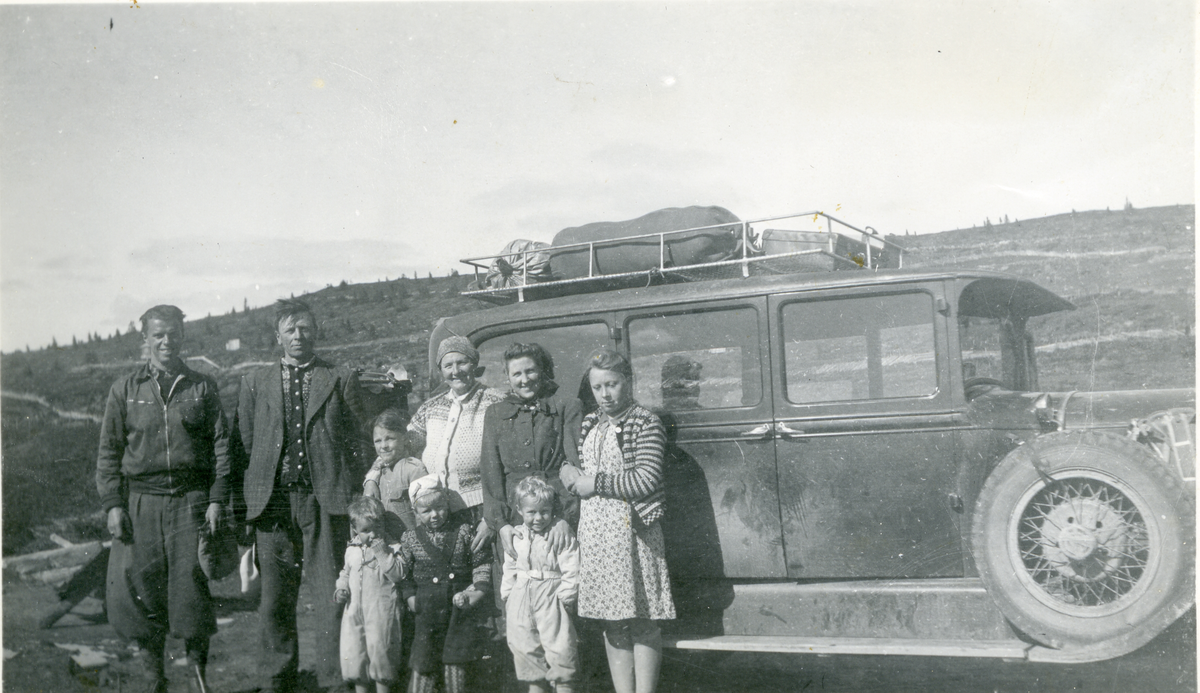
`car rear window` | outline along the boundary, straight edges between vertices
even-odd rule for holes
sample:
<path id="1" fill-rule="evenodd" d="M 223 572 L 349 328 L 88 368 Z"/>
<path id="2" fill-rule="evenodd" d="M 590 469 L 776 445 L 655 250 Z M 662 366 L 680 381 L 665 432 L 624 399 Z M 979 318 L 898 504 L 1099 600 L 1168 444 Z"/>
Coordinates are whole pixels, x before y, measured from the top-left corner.
<path id="1" fill-rule="evenodd" d="M 680 314 L 656 314 L 636 317 L 628 322 L 628 329 L 631 359 L 635 377 L 635 397 L 645 406 L 673 411 L 728 408 L 757 405 L 762 399 L 762 367 L 759 348 L 758 311 L 750 306 Z"/>
<path id="2" fill-rule="evenodd" d="M 602 321 L 516 331 L 488 338 L 477 346 L 480 352 L 480 365 L 485 368 L 480 380 L 487 385 L 503 391 L 509 391 L 503 356 L 505 350 L 514 343 L 538 343 L 549 351 L 554 361 L 556 381 L 564 394 L 575 396 L 577 392 L 588 356 L 596 349 L 604 347 L 613 348 L 607 324 Z"/>
<path id="3" fill-rule="evenodd" d="M 787 401 L 798 404 L 838 401 L 922 396 L 936 393 L 937 386 L 932 297 L 924 292 L 882 296 L 790 302 L 782 307 Z"/>

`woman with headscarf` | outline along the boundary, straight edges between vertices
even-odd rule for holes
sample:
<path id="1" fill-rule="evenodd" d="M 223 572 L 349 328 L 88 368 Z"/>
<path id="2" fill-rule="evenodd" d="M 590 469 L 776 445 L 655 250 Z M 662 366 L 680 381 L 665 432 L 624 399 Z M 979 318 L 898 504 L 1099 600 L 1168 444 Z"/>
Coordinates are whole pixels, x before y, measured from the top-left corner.
<path id="1" fill-rule="evenodd" d="M 480 462 L 485 412 L 490 406 L 503 399 L 503 393 L 477 382 L 479 353 L 466 337 L 452 336 L 442 341 L 438 347 L 436 364 L 449 390 L 426 401 L 418 408 L 407 429 L 425 442 L 422 460 L 427 470 L 438 478 L 449 492 L 450 512 L 468 512 L 474 530 L 472 546 L 473 551 L 485 546 L 493 539 L 494 533 L 483 517 L 483 485 Z"/>

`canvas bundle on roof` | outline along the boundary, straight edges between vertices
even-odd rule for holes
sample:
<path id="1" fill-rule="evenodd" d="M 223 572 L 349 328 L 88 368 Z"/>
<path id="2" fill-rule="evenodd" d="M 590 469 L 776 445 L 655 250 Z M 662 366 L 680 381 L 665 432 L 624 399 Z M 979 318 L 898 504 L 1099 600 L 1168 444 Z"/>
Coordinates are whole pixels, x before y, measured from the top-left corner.
<path id="1" fill-rule="evenodd" d="M 768 274 L 855 269 L 899 268 L 902 261 L 902 248 L 868 229 L 859 229 L 820 211 L 754 220 L 741 220 L 723 207 L 694 207 L 662 209 L 632 220 L 620 222 L 600 222 L 562 230 L 550 245 L 529 241 L 512 241 L 498 255 L 463 259 L 474 270 L 475 280 L 463 294 L 501 303 L 655 284 Z"/>

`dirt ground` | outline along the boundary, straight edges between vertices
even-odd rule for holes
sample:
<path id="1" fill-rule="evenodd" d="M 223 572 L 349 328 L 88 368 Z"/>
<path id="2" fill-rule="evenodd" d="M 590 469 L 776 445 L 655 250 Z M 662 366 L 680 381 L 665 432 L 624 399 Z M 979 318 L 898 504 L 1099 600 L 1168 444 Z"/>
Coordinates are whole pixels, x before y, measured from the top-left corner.
<path id="1" fill-rule="evenodd" d="M 826 693 L 906 692 L 937 693 L 1056 693 L 1070 691 L 1141 693 L 1197 691 L 1196 622 L 1193 610 L 1152 643 L 1132 654 L 1105 662 L 1082 665 L 1033 664 L 985 659 L 845 656 L 831 657 L 666 651 L 660 689 L 661 693 L 749 693 L 753 692 Z M 6 572 L 3 583 L 3 691 L 17 693 L 127 692 L 141 667 L 136 655 L 103 622 L 99 601 L 87 599 L 51 629 L 40 629 L 37 622 L 58 601 L 53 588 L 23 583 Z M 210 689 L 217 693 L 249 693 L 256 689 L 257 616 L 254 602 L 241 596 L 235 577 L 213 584 L 218 603 L 219 633 L 213 640 L 209 667 Z M 481 671 L 476 691 L 510 693 L 519 690 L 500 662 L 488 661 Z M 78 669 L 60 644 L 86 645 L 116 657 L 112 663 L 99 669 Z M 181 642 L 170 641 L 167 652 L 178 664 L 167 663 L 173 693 L 188 690 Z M 303 635 L 312 598 L 302 591 L 300 620 L 302 667 L 314 643 Z M 602 665 L 584 689 L 589 693 L 608 693 L 612 690 Z M 599 642 L 584 647 L 598 653 Z"/>

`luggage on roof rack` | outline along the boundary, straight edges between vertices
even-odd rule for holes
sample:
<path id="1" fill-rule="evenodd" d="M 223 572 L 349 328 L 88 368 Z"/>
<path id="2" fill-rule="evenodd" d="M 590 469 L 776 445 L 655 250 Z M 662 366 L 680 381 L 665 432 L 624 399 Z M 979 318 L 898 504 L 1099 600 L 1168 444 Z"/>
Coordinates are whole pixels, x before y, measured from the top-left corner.
<path id="1" fill-rule="evenodd" d="M 741 240 L 740 219 L 724 208 L 691 206 L 684 208 L 668 208 L 655 211 L 635 219 L 621 222 L 598 222 L 565 229 L 556 234 L 550 248 L 550 267 L 554 279 L 575 279 L 599 275 L 615 275 L 723 261 L 736 258 Z"/>
<path id="2" fill-rule="evenodd" d="M 819 211 L 753 220 L 741 220 L 722 207 L 666 208 L 626 222 L 601 222 L 562 230 L 548 248 L 543 243 L 523 251 L 511 242 L 500 255 L 463 259 L 475 272 L 475 281 L 461 294 L 497 303 L 505 303 L 658 284 L 787 273 L 867 269 L 900 268 L 903 248 L 881 237 L 871 228 L 860 229 Z M 504 282 L 495 281 L 497 274 L 504 274 Z M 545 272 L 547 255 L 550 272 Z M 481 270 L 489 276 L 483 281 Z"/>

